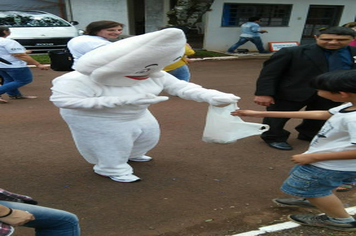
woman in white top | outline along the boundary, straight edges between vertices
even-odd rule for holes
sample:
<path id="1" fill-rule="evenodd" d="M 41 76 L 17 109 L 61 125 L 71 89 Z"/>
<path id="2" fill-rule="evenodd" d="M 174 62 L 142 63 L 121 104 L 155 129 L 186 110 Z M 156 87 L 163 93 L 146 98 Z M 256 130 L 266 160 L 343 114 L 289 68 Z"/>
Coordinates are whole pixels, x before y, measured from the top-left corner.
<path id="1" fill-rule="evenodd" d="M 27 63 L 34 65 L 38 68 L 42 70 L 46 70 L 49 68 L 41 64 L 28 55 L 25 48 L 15 40 L 6 38 L 11 34 L 9 27 L 1 26 L 0 27 L 0 76 L 3 80 L 3 84 L 0 88 L 0 103 L 7 103 L 7 101 L 1 97 L 2 94 L 7 93 L 10 99 L 21 99 L 36 98 L 36 96 L 26 96 L 22 95 L 18 89 L 23 86 L 32 82 L 33 78 L 31 70 L 27 67 Z"/>
<path id="2" fill-rule="evenodd" d="M 97 48 L 111 43 L 110 40 L 114 40 L 118 38 L 118 37 L 122 32 L 124 25 L 120 23 L 113 21 L 96 21 L 89 24 L 86 28 L 84 35 L 76 37 L 72 39 L 68 42 L 67 46 L 72 55 L 73 55 L 74 61 L 72 68 L 75 69 L 76 61 L 82 56 L 88 52 L 93 50 Z"/>

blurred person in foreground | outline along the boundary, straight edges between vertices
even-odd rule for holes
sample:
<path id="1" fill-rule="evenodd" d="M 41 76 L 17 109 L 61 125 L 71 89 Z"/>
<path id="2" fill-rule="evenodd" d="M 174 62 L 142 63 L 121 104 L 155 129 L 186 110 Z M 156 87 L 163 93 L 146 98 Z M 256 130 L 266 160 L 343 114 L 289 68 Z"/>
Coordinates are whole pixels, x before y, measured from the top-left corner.
<path id="1" fill-rule="evenodd" d="M 0 236 L 11 236 L 15 230 L 15 226 L 22 226 L 35 229 L 35 235 L 40 236 L 80 236 L 80 229 L 77 216 L 69 212 L 61 210 L 40 206 L 37 205 L 37 201 L 28 196 L 10 192 L 0 188 Z"/>

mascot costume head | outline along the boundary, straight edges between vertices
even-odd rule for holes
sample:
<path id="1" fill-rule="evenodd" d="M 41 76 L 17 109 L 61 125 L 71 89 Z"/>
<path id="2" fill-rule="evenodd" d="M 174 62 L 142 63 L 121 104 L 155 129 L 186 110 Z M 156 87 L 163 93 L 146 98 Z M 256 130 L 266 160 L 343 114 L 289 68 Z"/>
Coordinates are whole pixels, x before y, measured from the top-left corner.
<path id="1" fill-rule="evenodd" d="M 162 30 L 124 39 L 108 45 L 103 48 L 98 48 L 86 54 L 79 59 L 76 66 L 76 70 L 81 73 L 87 75 L 96 82 L 104 85 L 113 86 L 130 86 L 141 80 L 144 80 L 150 77 L 158 77 L 163 76 L 162 68 L 177 61 L 183 56 L 185 48 L 186 40 L 185 35 L 182 30 L 172 28 Z"/>

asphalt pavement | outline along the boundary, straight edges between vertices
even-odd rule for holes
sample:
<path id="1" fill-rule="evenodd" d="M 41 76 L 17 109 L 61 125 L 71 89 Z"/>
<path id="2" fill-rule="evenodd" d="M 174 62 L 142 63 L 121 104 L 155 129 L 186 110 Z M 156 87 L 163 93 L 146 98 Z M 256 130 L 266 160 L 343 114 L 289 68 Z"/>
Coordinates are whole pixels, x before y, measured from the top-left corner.
<path id="1" fill-rule="evenodd" d="M 40 205 L 66 210 L 75 213 L 79 217 L 83 236 L 216 236 L 231 235 L 251 231 L 263 226 L 286 221 L 286 216 L 290 214 L 311 211 L 306 209 L 293 209 L 279 208 L 272 203 L 271 199 L 278 197 L 287 197 L 278 189 L 292 166 L 289 156 L 305 151 L 309 143 L 296 139 L 294 127 L 299 121 L 295 120 L 289 122 L 287 127 L 292 133 L 289 143 L 295 147 L 293 151 L 281 151 L 269 148 L 258 136 L 248 137 L 227 145 L 206 143 L 201 140 L 204 127 L 208 104 L 185 100 L 171 95 L 168 101 L 153 105 L 149 108 L 160 123 L 162 132 L 159 144 L 147 154 L 155 159 L 146 163 L 132 163 L 136 175 L 144 179 L 136 183 L 118 183 L 94 174 L 91 165 L 82 158 L 76 149 L 67 126 L 58 113 L 58 109 L 49 101 L 51 80 L 66 72 L 44 71 L 32 68 L 35 77 L 34 82 L 21 89 L 24 95 L 36 95 L 40 98 L 28 100 L 12 100 L 7 104 L 0 104 L 2 116 L 1 120 L 2 140 L 0 144 L 2 156 L 2 170 L 1 187 L 10 191 L 28 195 L 39 201 Z M 241 97 L 239 107 L 246 109 L 264 109 L 252 103 L 255 81 L 265 58 L 241 57 L 228 60 L 213 60 L 207 59 L 195 62 L 190 65 L 192 81 L 205 87 L 235 94 Z M 299 227 L 296 235 L 343 235 L 330 231 L 320 231 L 309 234 L 308 227 Z M 346 205 L 355 206 L 355 191 L 340 194 Z M 31 229 L 17 227 L 15 236 L 35 235 Z M 245 121 L 259 123 L 262 119 L 246 117 Z"/>

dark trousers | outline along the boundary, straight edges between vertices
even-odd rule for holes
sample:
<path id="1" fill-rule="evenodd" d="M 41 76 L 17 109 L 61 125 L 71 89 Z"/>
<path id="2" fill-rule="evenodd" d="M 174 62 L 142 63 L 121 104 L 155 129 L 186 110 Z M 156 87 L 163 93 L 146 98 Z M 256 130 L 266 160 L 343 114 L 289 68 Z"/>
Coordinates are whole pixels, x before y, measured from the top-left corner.
<path id="1" fill-rule="evenodd" d="M 305 111 L 312 110 L 327 110 L 333 107 L 340 105 L 341 103 L 322 98 L 315 94 L 315 95 L 305 101 L 297 102 L 282 100 L 275 99 L 275 103 L 265 109 L 268 111 L 298 111 L 305 107 Z M 270 126 L 270 129 L 262 134 L 261 137 L 264 141 L 268 143 L 275 142 L 285 142 L 288 138 L 291 133 L 283 128 L 289 119 L 290 118 L 267 118 L 269 117 L 263 119 L 263 124 L 266 124 Z M 318 132 L 325 122 L 324 120 L 315 120 L 303 119 L 302 123 L 298 125 L 295 129 L 299 132 L 299 137 L 311 140 Z"/>

